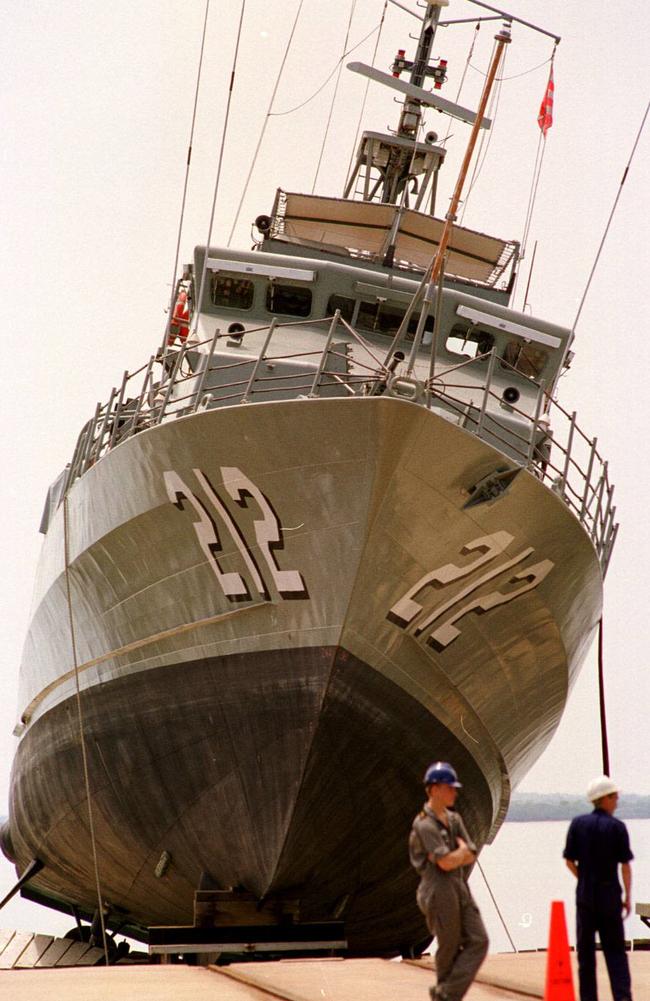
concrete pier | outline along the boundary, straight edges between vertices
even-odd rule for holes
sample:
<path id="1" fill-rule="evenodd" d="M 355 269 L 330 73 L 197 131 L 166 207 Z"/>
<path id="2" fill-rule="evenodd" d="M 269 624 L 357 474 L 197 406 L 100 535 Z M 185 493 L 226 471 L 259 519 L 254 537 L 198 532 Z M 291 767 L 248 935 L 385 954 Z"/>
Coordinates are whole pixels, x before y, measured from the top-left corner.
<path id="1" fill-rule="evenodd" d="M 433 976 L 429 961 L 391 962 L 377 959 L 355 960 L 326 959 L 322 960 L 292 960 L 200 968 L 175 965 L 15 969 L 0 971 L 0 1001 L 137 1001 L 268 1001 L 396 1001 L 426 1001 Z M 467 1001 L 495 1001 L 507 998 L 514 1001 L 543 997 L 546 956 L 543 952 L 489 956 L 467 996 Z M 633 988 L 636 998 L 650 998 L 650 952 L 631 954 Z M 603 999 L 610 996 L 606 973 L 599 955 L 599 974 Z"/>

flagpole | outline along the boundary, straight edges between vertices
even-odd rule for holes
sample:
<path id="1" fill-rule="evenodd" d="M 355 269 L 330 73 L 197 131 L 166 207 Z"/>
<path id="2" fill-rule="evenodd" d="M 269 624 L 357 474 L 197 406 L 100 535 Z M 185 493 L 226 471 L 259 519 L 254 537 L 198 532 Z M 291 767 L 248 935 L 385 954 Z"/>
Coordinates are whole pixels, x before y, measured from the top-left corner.
<path id="1" fill-rule="evenodd" d="M 449 241 L 454 223 L 457 217 L 457 211 L 461 198 L 463 188 L 482 122 L 504 48 L 511 40 L 509 26 L 505 25 L 495 38 L 497 45 L 488 74 L 476 117 L 454 191 L 446 217 L 445 227 L 441 236 L 437 253 L 431 269 L 430 282 L 436 282 Z"/>

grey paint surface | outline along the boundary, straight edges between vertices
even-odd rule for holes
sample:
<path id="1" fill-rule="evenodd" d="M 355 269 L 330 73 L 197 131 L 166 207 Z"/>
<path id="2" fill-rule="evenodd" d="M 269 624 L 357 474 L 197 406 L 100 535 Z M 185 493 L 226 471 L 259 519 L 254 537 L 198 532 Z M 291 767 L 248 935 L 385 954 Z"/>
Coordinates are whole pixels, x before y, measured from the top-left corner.
<path id="1" fill-rule="evenodd" d="M 388 951 L 424 937 L 402 846 L 425 760 L 439 756 L 455 760 L 467 787 L 463 812 L 481 844 L 496 830 L 507 805 L 509 789 L 550 739 L 601 609 L 600 569 L 591 542 L 559 497 L 523 470 L 500 499 L 465 510 L 470 488 L 503 458 L 477 438 L 419 407 L 388 398 L 283 402 L 207 412 L 144 431 L 113 450 L 74 484 L 69 496 L 69 574 L 102 881 L 107 898 L 145 924 L 191 921 L 192 894 L 205 870 L 223 887 L 241 884 L 260 896 L 297 895 L 305 918 L 328 917 L 342 908 L 352 949 Z M 65 582 L 63 507 L 58 509 L 46 539 L 23 668 L 22 702 L 26 723 L 14 769 L 10 832 L 19 863 L 37 855 L 47 863 L 37 885 L 92 906 L 94 887 L 79 748 Z M 462 573 L 442 587 L 428 586 L 417 596 L 427 612 L 446 602 L 451 612 L 462 610 L 464 600 L 499 591 L 508 598 L 489 610 L 470 609 L 457 620 L 458 636 L 441 650 L 390 618 L 391 609 L 426 573 L 450 565 Z M 260 497 L 237 494 L 235 467 L 261 492 L 281 525 L 279 545 L 262 552 Z M 514 571 L 540 559 L 553 565 L 543 580 L 522 594 L 507 565 L 515 559 Z M 211 561 L 216 557 L 222 573 L 238 574 L 248 582 L 248 598 L 233 603 L 223 592 Z M 284 596 L 274 584 L 272 568 L 300 573 L 307 593 Z M 220 545 L 208 557 L 195 528 L 199 510 L 208 511 Z M 163 474 L 173 470 L 201 505 L 170 501 Z M 482 549 L 467 544 L 508 532 L 504 550 L 479 566 Z M 152 873 L 163 849 L 173 855 L 168 877 L 157 879 Z M 244 551 L 258 568 L 268 595 L 257 594 Z M 209 493 L 220 500 L 241 534 L 229 532 Z M 380 818 L 370 804 L 381 795 Z"/>

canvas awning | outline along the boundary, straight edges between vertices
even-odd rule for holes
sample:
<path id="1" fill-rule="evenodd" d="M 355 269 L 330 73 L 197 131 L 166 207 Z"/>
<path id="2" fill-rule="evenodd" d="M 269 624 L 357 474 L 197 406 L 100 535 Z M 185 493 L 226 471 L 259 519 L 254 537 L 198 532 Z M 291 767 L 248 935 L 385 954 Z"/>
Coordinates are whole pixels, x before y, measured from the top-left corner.
<path id="1" fill-rule="evenodd" d="M 322 245 L 324 250 L 339 251 L 380 261 L 386 252 L 388 235 L 398 210 L 396 206 L 382 203 L 357 201 L 285 192 L 281 190 L 277 193 L 270 236 L 308 245 Z M 488 286 L 495 286 L 516 255 L 518 244 L 514 241 L 507 241 L 455 225 L 449 248 L 446 273 Z M 403 212 L 395 247 L 395 261 L 423 270 L 429 265 L 437 250 L 445 221 L 407 208 Z"/>

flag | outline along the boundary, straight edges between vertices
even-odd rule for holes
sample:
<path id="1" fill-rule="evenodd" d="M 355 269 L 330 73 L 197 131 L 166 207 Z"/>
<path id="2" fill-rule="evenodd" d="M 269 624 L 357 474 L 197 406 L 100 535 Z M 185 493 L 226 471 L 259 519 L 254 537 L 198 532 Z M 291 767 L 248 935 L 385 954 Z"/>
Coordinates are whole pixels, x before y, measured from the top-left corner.
<path id="1" fill-rule="evenodd" d="M 553 108 L 554 92 L 553 65 L 551 62 L 551 66 L 546 90 L 542 101 L 537 119 L 540 128 L 545 139 L 548 130 L 553 123 Z"/>

